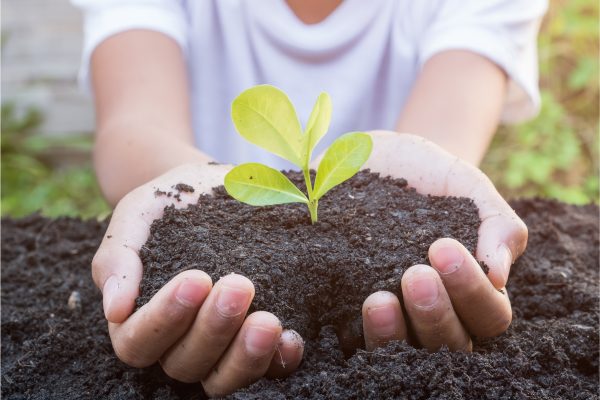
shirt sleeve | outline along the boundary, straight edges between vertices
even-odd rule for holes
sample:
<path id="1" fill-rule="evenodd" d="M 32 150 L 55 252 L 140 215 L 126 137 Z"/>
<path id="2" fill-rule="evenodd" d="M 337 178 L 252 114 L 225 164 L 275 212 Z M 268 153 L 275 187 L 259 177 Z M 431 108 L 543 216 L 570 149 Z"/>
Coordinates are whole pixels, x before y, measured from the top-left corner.
<path id="1" fill-rule="evenodd" d="M 541 20 L 547 8 L 547 0 L 442 0 L 437 2 L 423 23 L 417 50 L 420 67 L 432 56 L 445 50 L 459 49 L 472 51 L 488 58 L 504 70 L 509 78 L 507 95 L 501 117 L 502 122 L 514 123 L 533 118 L 540 110 L 540 97 L 538 85 L 537 35 Z"/>
<path id="2" fill-rule="evenodd" d="M 83 12 L 84 30 L 82 57 L 78 80 L 81 87 L 87 92 L 91 92 L 90 77 L 90 59 L 95 48 L 107 38 L 118 33 L 133 29 L 147 29 L 157 31 L 169 36 L 179 44 L 186 54 L 188 47 L 188 20 L 182 0 L 71 0 L 72 4 L 79 8 Z"/>

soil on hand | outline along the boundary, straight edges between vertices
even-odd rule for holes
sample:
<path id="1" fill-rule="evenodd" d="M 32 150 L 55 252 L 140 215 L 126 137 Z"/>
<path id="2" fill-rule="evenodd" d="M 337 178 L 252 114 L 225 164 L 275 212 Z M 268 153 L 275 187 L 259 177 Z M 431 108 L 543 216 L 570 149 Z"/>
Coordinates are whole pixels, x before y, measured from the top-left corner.
<path id="1" fill-rule="evenodd" d="M 269 311 L 278 316 L 284 327 L 294 329 L 305 338 L 316 339 L 322 326 L 334 325 L 348 355 L 352 354 L 357 346 L 362 346 L 361 306 L 366 296 L 378 290 L 387 290 L 400 294 L 400 280 L 405 269 L 416 264 L 427 263 L 427 252 L 430 245 L 439 237 L 451 237 L 463 242 L 472 253 L 476 245 L 479 219 L 476 207 L 470 199 L 422 196 L 407 187 L 406 181 L 388 178 L 378 179 L 378 175 L 362 172 L 351 180 L 328 193 L 320 202 L 318 223 L 311 225 L 306 205 L 298 204 L 259 208 L 243 204 L 229 197 L 224 190 L 216 190 L 213 196 L 202 196 L 198 204 L 185 209 L 168 208 L 163 218 L 152 225 L 150 237 L 139 253 L 145 266 L 138 305 L 143 305 L 174 276 L 187 269 L 196 268 L 205 271 L 215 282 L 220 277 L 233 272 L 247 276 L 255 284 L 256 294 L 251 309 Z M 304 178 L 299 172 L 288 175 L 299 186 Z"/>
<path id="2" fill-rule="evenodd" d="M 473 217 L 474 207 L 469 201 L 418 196 L 401 181 L 374 179 L 363 173 L 339 188 L 320 203 L 320 222 L 311 227 L 306 209 L 300 206 L 253 208 L 231 201 L 220 189 L 214 197 L 202 197 L 200 206 L 178 211 L 169 208 L 164 219 L 153 224 L 152 235 L 142 252 L 147 270 L 140 304 L 172 274 L 194 267 L 206 270 L 214 277 L 233 271 L 250 276 L 258 291 L 253 307 L 274 311 L 287 326 L 301 331 L 306 339 L 305 359 L 297 372 L 285 381 L 262 380 L 231 396 L 238 399 L 287 398 L 550 398 L 583 399 L 598 398 L 598 207 L 576 207 L 550 201 L 531 200 L 512 203 L 531 231 L 528 249 L 513 267 L 508 287 L 515 317 L 509 331 L 495 339 L 475 339 L 473 354 L 442 352 L 431 354 L 398 341 L 374 352 L 358 351 L 346 358 L 337 335 L 348 329 L 357 337 L 357 314 L 363 299 L 375 289 L 398 291 L 402 270 L 415 263 L 426 262 L 427 246 L 439 236 L 453 236 L 474 249 L 478 220 Z M 2 396 L 9 399 L 136 399 L 141 398 L 174 399 L 203 398 L 201 386 L 181 384 L 166 377 L 157 365 L 144 369 L 129 368 L 114 356 L 102 311 L 100 294 L 91 281 L 89 265 L 107 224 L 63 218 L 50 220 L 35 215 L 20 220 L 4 219 L 2 225 Z M 344 349 L 349 355 L 356 345 L 345 343 Z M 221 240 L 207 241 L 219 229 Z"/>

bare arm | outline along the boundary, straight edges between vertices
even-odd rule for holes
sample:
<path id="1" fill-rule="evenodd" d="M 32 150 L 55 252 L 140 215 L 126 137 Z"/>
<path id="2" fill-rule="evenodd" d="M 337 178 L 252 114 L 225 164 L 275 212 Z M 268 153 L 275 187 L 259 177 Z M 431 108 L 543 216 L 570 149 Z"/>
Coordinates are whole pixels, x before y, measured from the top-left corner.
<path id="1" fill-rule="evenodd" d="M 161 33 L 143 30 L 133 30 L 115 35 L 99 45 L 93 54 L 91 62 L 92 80 L 96 103 L 97 129 L 94 151 L 94 163 L 100 185 L 107 200 L 114 205 L 129 191 L 177 166 L 187 163 L 205 163 L 211 159 L 196 149 L 193 142 L 186 65 L 180 48 L 176 42 Z"/>
<path id="2" fill-rule="evenodd" d="M 484 57 L 468 51 L 453 50 L 439 53 L 426 62 L 414 86 L 397 124 L 397 131 L 413 133 L 427 138 L 458 157 L 475 165 L 480 163 L 496 130 L 505 96 L 507 81 L 505 73 L 491 61 Z"/>

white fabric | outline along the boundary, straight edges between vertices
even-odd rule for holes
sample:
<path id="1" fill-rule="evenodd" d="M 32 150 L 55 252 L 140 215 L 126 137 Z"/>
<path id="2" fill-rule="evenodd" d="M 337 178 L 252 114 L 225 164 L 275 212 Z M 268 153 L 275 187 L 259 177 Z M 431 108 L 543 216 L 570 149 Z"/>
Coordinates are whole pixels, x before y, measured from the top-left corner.
<path id="1" fill-rule="evenodd" d="M 421 66 L 434 54 L 450 49 L 465 49 L 484 55 L 504 69 L 510 78 L 509 90 L 502 116 L 503 122 L 517 122 L 535 116 L 540 106 L 537 70 L 536 38 L 540 19 L 547 7 L 547 0 L 346 0 L 332 14 L 319 24 L 305 26 L 282 0 L 71 0 L 85 12 L 85 37 L 80 82 L 88 88 L 89 59 L 96 46 L 108 37 L 122 31 L 141 28 L 159 31 L 171 37 L 181 45 L 186 56 L 191 78 L 193 122 L 198 147 L 219 161 L 228 163 L 261 162 L 280 168 L 290 168 L 290 164 L 244 141 L 236 132 L 229 116 L 231 102 L 242 91 L 256 84 L 270 83 L 285 91 L 297 108 L 301 122 L 305 124 L 318 94 L 326 90 L 331 96 L 334 110 L 330 132 L 316 150 L 316 155 L 339 135 L 348 131 L 380 129 L 393 129 Z"/>

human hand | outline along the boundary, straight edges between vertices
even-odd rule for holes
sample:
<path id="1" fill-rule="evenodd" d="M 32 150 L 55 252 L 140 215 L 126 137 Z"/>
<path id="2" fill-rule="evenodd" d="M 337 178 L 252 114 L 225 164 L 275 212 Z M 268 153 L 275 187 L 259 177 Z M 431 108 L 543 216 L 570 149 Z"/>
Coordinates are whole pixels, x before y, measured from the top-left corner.
<path id="1" fill-rule="evenodd" d="M 526 226 L 499 194 L 489 179 L 477 168 L 457 158 L 431 142 L 417 136 L 385 131 L 373 131 L 372 136 L 374 145 L 372 154 L 365 167 L 384 176 L 402 177 L 420 193 L 442 196 L 461 196 L 473 199 L 479 210 L 480 224 L 476 257 L 490 268 L 487 277 L 474 257 L 456 240 L 442 237 L 430 246 L 428 255 L 431 265 L 416 265 L 409 268 L 402 277 L 402 294 L 407 315 L 403 314 L 398 298 L 390 292 L 377 292 L 368 297 L 363 304 L 363 327 L 367 349 L 372 349 L 393 340 L 407 339 L 406 318 L 409 318 L 416 338 L 424 348 L 434 351 L 445 345 L 452 350 L 472 350 L 471 335 L 486 337 L 499 335 L 507 329 L 512 319 L 512 311 L 505 287 L 512 263 L 525 249 L 528 235 Z"/>
<path id="2" fill-rule="evenodd" d="M 105 236 L 92 262 L 93 281 L 103 291 L 103 305 L 114 350 L 118 357 L 127 364 L 136 367 L 145 367 L 159 361 L 166 374 L 175 379 L 185 382 L 201 381 L 207 394 L 211 396 L 225 395 L 249 384 L 263 376 L 282 377 L 292 372 L 300 363 L 303 351 L 303 341 L 295 331 L 283 330 L 279 321 L 274 315 L 261 311 L 246 315 L 254 294 L 254 286 L 246 277 L 233 274 L 223 277 L 214 284 L 206 273 L 198 270 L 188 270 L 181 273 L 160 289 L 152 299 L 138 310 L 133 313 L 143 271 L 139 251 L 148 238 L 152 221 L 161 217 L 166 206 L 171 205 L 180 208 L 196 203 L 200 194 L 211 192 L 212 188 L 221 185 L 230 167 L 222 165 L 194 165 L 178 167 L 130 192 L 120 201 L 115 209 Z M 179 193 L 179 200 L 165 195 L 155 196 L 155 190 L 173 191 L 172 187 L 179 183 L 185 183 L 195 188 L 192 193 L 183 191 Z"/>

